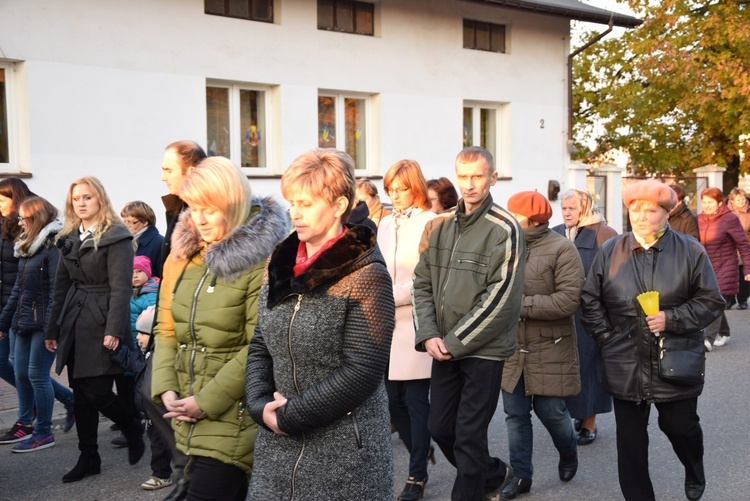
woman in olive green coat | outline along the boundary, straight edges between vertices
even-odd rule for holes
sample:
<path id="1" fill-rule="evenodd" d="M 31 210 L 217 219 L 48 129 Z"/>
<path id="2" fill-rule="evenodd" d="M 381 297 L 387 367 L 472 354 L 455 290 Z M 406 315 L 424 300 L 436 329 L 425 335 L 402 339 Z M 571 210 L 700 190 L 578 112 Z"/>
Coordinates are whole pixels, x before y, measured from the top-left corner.
<path id="1" fill-rule="evenodd" d="M 172 251 L 164 268 L 156 327 L 156 344 L 151 395 L 163 402 L 173 423 L 177 447 L 192 458 L 186 470 L 191 480 L 187 498 L 245 500 L 247 492 L 247 478 L 252 468 L 256 424 L 245 411 L 244 388 L 247 349 L 257 321 L 257 303 L 265 261 L 275 247 L 288 233 L 288 218 L 284 210 L 271 199 L 251 199 L 250 187 L 244 174 L 226 158 L 210 157 L 199 164 L 182 185 L 181 196 L 189 207 L 180 217 L 172 237 Z"/>

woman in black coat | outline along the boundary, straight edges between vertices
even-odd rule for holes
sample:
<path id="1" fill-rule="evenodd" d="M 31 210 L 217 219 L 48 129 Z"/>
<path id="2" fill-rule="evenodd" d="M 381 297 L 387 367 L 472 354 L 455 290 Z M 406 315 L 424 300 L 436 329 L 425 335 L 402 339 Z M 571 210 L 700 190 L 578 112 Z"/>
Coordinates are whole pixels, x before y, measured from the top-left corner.
<path id="1" fill-rule="evenodd" d="M 581 323 L 581 308 L 575 313 L 575 320 L 581 382 L 581 390 L 579 394 L 565 399 L 569 413 L 575 420 L 575 426 L 578 436 L 578 445 L 590 445 L 597 437 L 596 419 L 597 414 L 612 412 L 612 398 L 602 387 L 600 375 L 601 371 L 598 346 L 587 334 Z M 606 224 L 590 194 L 584 191 L 572 189 L 561 195 L 561 206 L 564 222 L 551 230 L 565 236 L 575 244 L 582 261 L 586 276 L 596 255 L 603 243 L 617 234 L 615 230 Z"/>
<path id="2" fill-rule="evenodd" d="M 618 479 L 624 498 L 629 501 L 656 500 L 648 466 L 648 429 L 651 403 L 658 409 L 658 426 L 665 433 L 684 468 L 686 497 L 691 500 L 700 499 L 705 488 L 703 435 L 697 410 L 703 384 L 678 385 L 659 377 L 660 336 L 692 339 L 701 349 L 705 336 L 703 329 L 723 313 L 724 301 L 718 289 L 717 281 L 705 250 L 695 239 L 672 230 L 667 223 L 668 214 L 678 201 L 675 193 L 666 185 L 655 180 L 647 180 L 631 185 L 623 194 L 633 231 L 611 239 L 604 244 L 594 260 L 582 292 L 582 322 L 601 350 L 603 385 L 613 397 L 617 434 Z M 647 316 L 638 304 L 636 297 L 646 291 L 659 291 L 659 312 Z"/>
<path id="3" fill-rule="evenodd" d="M 48 348 L 58 350 L 56 370 L 58 374 L 67 366 L 70 383 L 74 393 L 80 456 L 76 466 L 63 477 L 63 482 L 72 482 L 100 472 L 97 438 L 99 412 L 119 425 L 127 439 L 130 464 L 135 464 L 144 452 L 141 423 L 132 416 L 130 407 L 112 391 L 114 377 L 123 371 L 108 354 L 122 343 L 134 349 L 130 323 L 130 302 L 134 253 L 131 234 L 119 220 L 100 181 L 93 177 L 85 177 L 74 182 L 68 192 L 65 208 L 65 222 L 56 242 L 61 254 L 57 272 L 50 326 L 46 336 Z"/>

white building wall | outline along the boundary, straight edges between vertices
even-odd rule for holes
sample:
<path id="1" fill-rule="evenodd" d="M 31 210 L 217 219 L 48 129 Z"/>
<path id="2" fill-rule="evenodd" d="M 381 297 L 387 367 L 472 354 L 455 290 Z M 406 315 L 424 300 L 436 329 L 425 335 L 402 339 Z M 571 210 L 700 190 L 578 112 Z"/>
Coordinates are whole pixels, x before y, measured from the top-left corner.
<path id="1" fill-rule="evenodd" d="M 498 182 L 492 193 L 501 204 L 514 192 L 535 188 L 546 195 L 548 179 L 558 179 L 566 190 L 566 63 L 569 23 L 566 19 L 452 0 L 383 0 L 376 2 L 376 37 L 318 31 L 316 2 L 304 0 L 278 0 L 274 25 L 204 14 L 201 0 L 173 0 L 87 1 L 3 0 L 0 4 L 0 60 L 17 62 L 16 80 L 21 170 L 33 173 L 28 182 L 33 190 L 62 207 L 66 188 L 76 178 L 90 173 L 101 178 L 117 208 L 132 199 L 143 199 L 161 213 L 159 198 L 166 191 L 159 180 L 162 149 L 176 139 L 193 139 L 206 146 L 205 88 L 207 79 L 259 84 L 271 87 L 273 150 L 269 152 L 274 171 L 279 175 L 299 153 L 317 145 L 317 97 L 319 88 L 376 95 L 377 121 L 374 158 L 379 160 L 373 174 L 382 175 L 393 162 L 406 157 L 420 161 L 428 178 L 446 176 L 453 179 L 453 160 L 461 148 L 463 100 L 504 103 L 503 142 L 498 161 L 501 173 L 513 179 Z M 464 17 L 508 25 L 508 55 L 462 49 L 462 21 Z M 258 194 L 278 194 L 278 176 L 250 180 Z"/>

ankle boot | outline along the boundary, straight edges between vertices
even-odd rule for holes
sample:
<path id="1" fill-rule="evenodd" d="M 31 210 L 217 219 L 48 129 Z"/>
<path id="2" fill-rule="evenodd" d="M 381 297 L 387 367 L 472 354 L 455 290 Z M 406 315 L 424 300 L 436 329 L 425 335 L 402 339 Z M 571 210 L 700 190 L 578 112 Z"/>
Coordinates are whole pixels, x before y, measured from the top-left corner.
<path id="1" fill-rule="evenodd" d="M 101 459 L 97 452 L 92 454 L 81 454 L 74 468 L 64 475 L 62 479 L 64 483 L 81 481 L 85 476 L 99 474 L 101 470 Z"/>

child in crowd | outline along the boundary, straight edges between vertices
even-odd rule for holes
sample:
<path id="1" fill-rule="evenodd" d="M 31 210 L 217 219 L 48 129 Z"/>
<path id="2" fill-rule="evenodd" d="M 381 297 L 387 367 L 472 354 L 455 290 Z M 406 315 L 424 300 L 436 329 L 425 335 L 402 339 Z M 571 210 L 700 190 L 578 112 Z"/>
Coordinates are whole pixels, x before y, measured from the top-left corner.
<path id="1" fill-rule="evenodd" d="M 132 350 L 121 344 L 119 348 L 111 354 L 112 360 L 127 371 L 133 374 L 135 390 L 134 399 L 136 411 L 143 419 L 147 419 L 141 403 L 141 387 L 143 383 L 143 377 L 148 358 L 154 353 L 148 350 L 154 321 L 155 305 L 150 305 L 136 318 L 135 327 L 137 344 L 138 348 Z M 147 421 L 146 432 L 151 444 L 151 462 L 152 476 L 140 485 L 143 490 L 155 490 L 171 486 L 171 456 L 167 445 L 153 427 L 150 421 Z"/>
<path id="2" fill-rule="evenodd" d="M 137 344 L 137 338 L 136 322 L 140 314 L 149 307 L 156 304 L 159 285 L 159 278 L 152 276 L 152 269 L 151 260 L 146 256 L 135 256 L 133 267 L 133 294 L 131 298 L 131 323 L 134 340 Z"/>

